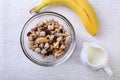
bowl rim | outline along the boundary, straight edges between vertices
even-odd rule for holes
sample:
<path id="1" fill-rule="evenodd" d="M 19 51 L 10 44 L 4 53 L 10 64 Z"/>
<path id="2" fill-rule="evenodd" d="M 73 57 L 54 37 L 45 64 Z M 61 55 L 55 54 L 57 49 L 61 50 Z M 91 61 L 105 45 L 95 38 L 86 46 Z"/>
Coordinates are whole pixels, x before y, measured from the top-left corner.
<path id="1" fill-rule="evenodd" d="M 50 67 L 58 65 L 64 62 L 68 59 L 69 59 L 72 54 L 74 51 L 76 45 L 76 38 L 75 31 L 72 25 L 68 19 L 62 15 L 58 13 L 49 11 L 43 11 L 45 12 L 41 12 L 32 16 L 32 17 L 28 19 L 26 23 L 24 25 L 21 32 L 20 37 L 20 44 L 23 52 L 28 59 L 32 62 L 38 65 L 46 67 Z M 74 41 L 72 49 L 73 47 L 74 49 L 71 50 L 69 55 L 64 59 L 60 61 L 58 62 L 60 63 L 55 63 L 54 65 L 50 65 L 42 64 L 35 60 L 31 57 L 30 56 L 27 52 L 26 54 L 27 51 L 24 49 L 23 45 L 24 46 L 23 42 L 22 41 L 23 33 L 26 26 L 28 24 L 30 20 L 39 15 L 43 15 L 41 14 L 54 14 L 54 17 L 56 14 L 58 18 L 59 15 L 59 17 L 65 21 L 65 22 L 69 24 L 69 25 L 72 29 L 73 33 L 73 39 Z M 68 22 L 66 22 L 66 21 L 67 21 Z M 69 50 L 69 49 L 68 48 L 68 50 Z M 44 61 L 44 63 L 45 63 L 45 62 Z"/>

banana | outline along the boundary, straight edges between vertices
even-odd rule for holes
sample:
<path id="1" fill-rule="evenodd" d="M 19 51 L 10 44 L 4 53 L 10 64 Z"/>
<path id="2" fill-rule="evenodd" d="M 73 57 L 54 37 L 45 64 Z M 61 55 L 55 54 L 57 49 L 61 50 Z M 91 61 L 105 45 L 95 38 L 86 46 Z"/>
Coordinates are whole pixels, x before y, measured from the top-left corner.
<path id="1" fill-rule="evenodd" d="M 92 7 L 87 0 L 42 0 L 42 1 L 39 5 L 34 7 L 34 8 L 30 10 L 30 13 L 39 13 L 40 10 L 45 7 L 51 5 L 59 4 L 64 5 L 70 8 L 77 13 L 81 20 L 85 26 L 87 30 L 91 35 L 95 36 L 98 32 L 98 20 L 96 15 Z"/>

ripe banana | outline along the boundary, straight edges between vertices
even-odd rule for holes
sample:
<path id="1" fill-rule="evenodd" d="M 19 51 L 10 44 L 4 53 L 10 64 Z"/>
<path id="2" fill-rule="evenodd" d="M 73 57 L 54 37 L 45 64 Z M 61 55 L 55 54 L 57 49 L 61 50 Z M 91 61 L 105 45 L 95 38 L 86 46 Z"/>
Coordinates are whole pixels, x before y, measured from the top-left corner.
<path id="1" fill-rule="evenodd" d="M 76 12 L 85 26 L 87 30 L 91 35 L 95 36 L 98 32 L 98 20 L 96 15 L 92 7 L 87 0 L 42 0 L 42 2 L 37 6 L 30 10 L 30 13 L 35 13 L 33 12 L 37 13 L 43 8 L 50 5 L 61 4 L 66 6 L 70 8 Z"/>

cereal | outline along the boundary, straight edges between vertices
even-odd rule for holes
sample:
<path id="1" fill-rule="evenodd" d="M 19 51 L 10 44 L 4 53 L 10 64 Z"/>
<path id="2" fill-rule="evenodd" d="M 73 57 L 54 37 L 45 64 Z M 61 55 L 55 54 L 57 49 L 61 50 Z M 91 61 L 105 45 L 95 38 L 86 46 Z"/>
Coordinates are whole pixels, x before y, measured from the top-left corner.
<path id="1" fill-rule="evenodd" d="M 59 30 L 64 28 L 63 27 L 61 24 L 59 27 Z"/>
<path id="2" fill-rule="evenodd" d="M 55 57 L 51 54 L 51 55 L 48 56 L 49 59 L 50 57 L 50 59 Z"/>
<path id="3" fill-rule="evenodd" d="M 71 41 L 71 36 L 67 36 L 66 39 L 65 43 L 69 44 Z"/>
<path id="4" fill-rule="evenodd" d="M 44 37 L 46 35 L 45 31 L 41 31 L 40 34 L 40 36 Z"/>
<path id="5" fill-rule="evenodd" d="M 44 22 L 38 22 L 38 24 L 35 24 L 37 25 L 33 28 L 26 34 L 28 38 L 29 43 L 28 45 L 29 49 L 30 49 L 35 52 L 40 54 L 40 55 L 43 59 L 44 57 L 51 58 L 55 58 L 53 57 L 57 58 L 65 53 L 69 46 L 71 42 L 71 37 L 70 35 L 66 30 L 63 25 L 59 24 L 59 22 L 58 22 L 53 19 L 49 20 L 48 20 Z"/>
<path id="6" fill-rule="evenodd" d="M 41 48 L 45 47 L 44 46 L 44 44 L 42 43 L 38 46 Z"/>
<path id="7" fill-rule="evenodd" d="M 35 48 L 35 52 L 40 53 L 41 49 L 39 48 Z"/>
<path id="8" fill-rule="evenodd" d="M 38 44 L 33 45 L 34 48 L 38 48 L 39 47 Z"/>
<path id="9" fill-rule="evenodd" d="M 45 56 L 44 54 L 40 54 L 40 55 L 43 59 Z"/>
<path id="10" fill-rule="evenodd" d="M 39 44 L 40 42 L 38 37 L 35 41 L 36 44 Z"/>
<path id="11" fill-rule="evenodd" d="M 50 49 L 53 50 L 54 46 L 52 45 L 50 45 Z"/>
<path id="12" fill-rule="evenodd" d="M 50 35 L 49 38 L 51 40 L 55 39 L 54 38 L 54 35 Z"/>
<path id="13" fill-rule="evenodd" d="M 49 41 L 48 39 L 44 38 L 40 37 L 42 38 L 39 38 L 39 42 L 41 43 L 45 43 Z"/>
<path id="14" fill-rule="evenodd" d="M 30 41 L 29 44 L 30 45 L 34 45 L 34 41 Z"/>
<path id="15" fill-rule="evenodd" d="M 29 41 L 32 41 L 33 39 L 30 35 L 28 38 Z"/>
<path id="16" fill-rule="evenodd" d="M 53 42 L 54 48 L 58 48 L 59 46 L 59 42 L 55 42 L 54 44 Z"/>
<path id="17" fill-rule="evenodd" d="M 48 30 L 53 30 L 54 28 L 54 26 L 52 25 L 48 25 Z"/>
<path id="18" fill-rule="evenodd" d="M 60 50 L 55 52 L 55 57 L 57 57 L 61 56 L 64 52 L 65 51 Z"/>
<path id="19" fill-rule="evenodd" d="M 40 21 L 37 25 L 37 26 L 41 27 L 43 24 L 44 23 Z"/>
<path id="20" fill-rule="evenodd" d="M 49 48 L 49 43 L 45 43 L 44 48 L 47 49 Z"/>
<path id="21" fill-rule="evenodd" d="M 50 35 L 51 33 L 51 31 L 49 30 L 45 30 L 46 35 Z"/>
<path id="22" fill-rule="evenodd" d="M 40 35 L 40 31 L 37 31 L 36 34 L 38 37 Z"/>
<path id="23" fill-rule="evenodd" d="M 62 39 L 62 36 L 61 36 L 57 38 L 57 40 L 59 43 Z"/>
<path id="24" fill-rule="evenodd" d="M 55 36 L 59 37 L 63 34 L 60 33 L 56 33 Z"/>
<path id="25" fill-rule="evenodd" d="M 57 40 L 57 36 L 54 36 L 53 41 L 56 42 Z"/>
<path id="26" fill-rule="evenodd" d="M 41 54 L 44 54 L 48 52 L 44 49 L 42 49 Z"/>
<path id="27" fill-rule="evenodd" d="M 61 45 L 60 48 L 61 49 L 65 49 L 65 45 Z"/>
<path id="28" fill-rule="evenodd" d="M 27 36 L 31 36 L 29 35 L 33 33 L 29 32 L 28 31 Z"/>

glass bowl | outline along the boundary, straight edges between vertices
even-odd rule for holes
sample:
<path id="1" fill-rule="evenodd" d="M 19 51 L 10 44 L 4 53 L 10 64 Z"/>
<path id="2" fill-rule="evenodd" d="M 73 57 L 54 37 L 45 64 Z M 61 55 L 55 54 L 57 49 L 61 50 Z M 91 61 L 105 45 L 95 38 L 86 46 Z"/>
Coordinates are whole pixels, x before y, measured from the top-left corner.
<path id="1" fill-rule="evenodd" d="M 63 16 L 57 13 L 53 12 L 42 12 L 38 14 L 37 14 L 29 19 L 25 24 L 22 30 L 20 38 L 21 47 L 23 51 L 27 58 L 31 60 L 33 62 L 37 64 L 43 66 L 47 66 L 45 67 L 49 66 L 52 66 L 57 65 L 64 62 L 65 61 L 70 57 L 74 50 L 76 44 L 75 37 L 75 32 L 73 27 L 69 21 Z M 40 57 L 40 55 L 34 52 L 28 48 L 28 41 L 27 32 L 31 30 L 30 29 L 34 27 L 39 21 L 43 21 L 43 22 L 47 20 L 50 20 L 48 19 L 52 19 L 56 20 L 61 24 L 62 24 L 67 31 L 71 36 L 71 41 L 70 45 L 68 49 L 61 57 L 57 58 L 50 59 L 46 58 L 44 58 Z"/>

